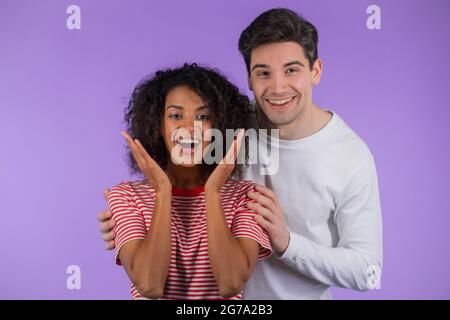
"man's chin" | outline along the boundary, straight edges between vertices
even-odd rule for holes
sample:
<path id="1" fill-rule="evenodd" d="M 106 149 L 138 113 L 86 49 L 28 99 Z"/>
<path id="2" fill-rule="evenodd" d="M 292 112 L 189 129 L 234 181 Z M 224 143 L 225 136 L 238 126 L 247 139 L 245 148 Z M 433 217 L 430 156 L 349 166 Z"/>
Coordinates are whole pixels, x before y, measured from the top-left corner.
<path id="1" fill-rule="evenodd" d="M 274 126 L 278 126 L 285 125 L 292 123 L 296 118 L 296 114 L 294 114 L 294 110 L 297 106 L 291 106 L 288 108 L 282 110 L 280 109 L 277 110 L 270 107 L 265 104 L 263 109 L 262 107 L 261 110 L 264 118 L 266 118 L 266 122 L 267 121 Z"/>
<path id="2" fill-rule="evenodd" d="M 284 114 L 274 113 L 269 110 L 269 112 L 265 112 L 264 114 L 268 122 L 273 126 L 277 126 L 286 125 L 291 123 L 295 120 L 295 116 L 294 116 L 290 114 Z"/>

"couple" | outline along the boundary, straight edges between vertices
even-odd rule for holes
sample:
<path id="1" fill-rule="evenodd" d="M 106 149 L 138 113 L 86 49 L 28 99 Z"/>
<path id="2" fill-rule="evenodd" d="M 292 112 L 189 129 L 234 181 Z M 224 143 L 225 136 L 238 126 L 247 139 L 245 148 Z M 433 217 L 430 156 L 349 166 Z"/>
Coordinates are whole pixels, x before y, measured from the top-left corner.
<path id="1" fill-rule="evenodd" d="M 144 181 L 123 182 L 106 192 L 110 211 L 100 212 L 101 229 L 108 248 L 116 248 L 117 263 L 122 263 L 132 282 L 132 298 L 203 299 L 330 299 L 329 286 L 335 286 L 364 291 L 376 287 L 381 272 L 382 258 L 382 228 L 377 176 L 373 156 L 365 144 L 336 113 L 323 110 L 312 102 L 312 89 L 320 80 L 323 65 L 317 54 L 318 35 L 314 26 L 289 9 L 272 9 L 261 14 L 242 33 L 239 40 L 239 49 L 247 66 L 249 86 L 255 97 L 254 105 L 223 77 L 215 71 L 194 65 L 157 72 L 154 77 L 141 83 L 133 92 L 126 118 L 131 135 L 124 133 L 129 149 L 132 170 L 144 173 Z M 195 158 L 197 147 L 207 151 L 209 141 L 202 136 L 207 128 L 226 129 L 250 128 L 279 129 L 279 138 L 273 136 L 267 141 L 278 155 L 279 167 L 277 174 L 263 175 L 259 164 L 246 167 L 233 163 L 244 140 L 242 129 L 230 148 L 223 148 L 224 161 L 216 165 L 190 164 L 184 158 Z M 181 163 L 172 161 L 173 154 L 181 158 Z"/>

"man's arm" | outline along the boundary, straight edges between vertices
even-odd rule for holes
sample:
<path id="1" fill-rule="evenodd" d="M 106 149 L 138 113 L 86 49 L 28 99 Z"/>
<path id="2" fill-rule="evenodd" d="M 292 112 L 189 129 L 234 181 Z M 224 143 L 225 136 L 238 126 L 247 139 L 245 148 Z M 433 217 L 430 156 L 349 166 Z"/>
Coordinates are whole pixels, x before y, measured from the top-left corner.
<path id="1" fill-rule="evenodd" d="M 274 233 L 278 237 L 280 244 L 273 244 L 274 248 L 285 248 L 278 252 L 280 259 L 293 268 L 304 274 L 325 284 L 362 291 L 377 287 L 382 266 L 382 226 L 378 184 L 376 170 L 372 157 L 358 170 L 347 186 L 342 196 L 338 201 L 335 217 L 335 221 L 340 239 L 336 247 L 328 247 L 320 245 L 299 234 L 287 231 L 289 235 L 286 248 L 285 237 L 278 236 L 285 233 L 278 218 L 274 215 L 275 224 L 267 221 L 258 221 L 267 230 L 272 242 Z M 253 209 L 258 212 L 258 207 Z M 266 202 L 268 197 L 264 197 Z"/>

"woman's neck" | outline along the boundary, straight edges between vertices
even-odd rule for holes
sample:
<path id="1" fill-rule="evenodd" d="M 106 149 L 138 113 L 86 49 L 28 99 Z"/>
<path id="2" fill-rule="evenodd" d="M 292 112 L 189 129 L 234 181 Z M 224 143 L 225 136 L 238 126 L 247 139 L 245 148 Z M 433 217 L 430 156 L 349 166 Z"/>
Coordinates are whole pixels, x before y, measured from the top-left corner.
<path id="1" fill-rule="evenodd" d="M 172 184 L 172 186 L 183 189 L 191 189 L 197 186 L 205 183 L 205 179 L 201 173 L 200 165 L 196 165 L 192 167 L 185 167 L 173 164 L 171 162 L 167 165 L 166 172 Z"/>

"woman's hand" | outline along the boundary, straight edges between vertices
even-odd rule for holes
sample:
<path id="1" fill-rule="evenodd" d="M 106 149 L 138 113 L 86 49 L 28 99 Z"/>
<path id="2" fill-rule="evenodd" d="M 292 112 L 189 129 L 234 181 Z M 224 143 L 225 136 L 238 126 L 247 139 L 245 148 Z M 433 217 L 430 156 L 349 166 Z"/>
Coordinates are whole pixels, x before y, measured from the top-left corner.
<path id="1" fill-rule="evenodd" d="M 226 155 L 213 171 L 209 177 L 205 185 L 205 193 L 210 191 L 215 192 L 220 192 L 222 187 L 229 177 L 233 171 L 235 167 L 236 160 L 238 156 L 243 137 L 244 137 L 244 129 L 239 129 L 237 136 L 234 140 Z"/>
<path id="2" fill-rule="evenodd" d="M 130 135 L 126 132 L 122 131 L 122 135 L 124 136 L 132 154 L 138 166 L 144 175 L 152 184 L 154 188 L 156 193 L 161 193 L 166 192 L 171 193 L 172 186 L 170 180 L 165 172 L 161 168 L 158 164 L 147 152 L 138 139 L 132 139 Z"/>

